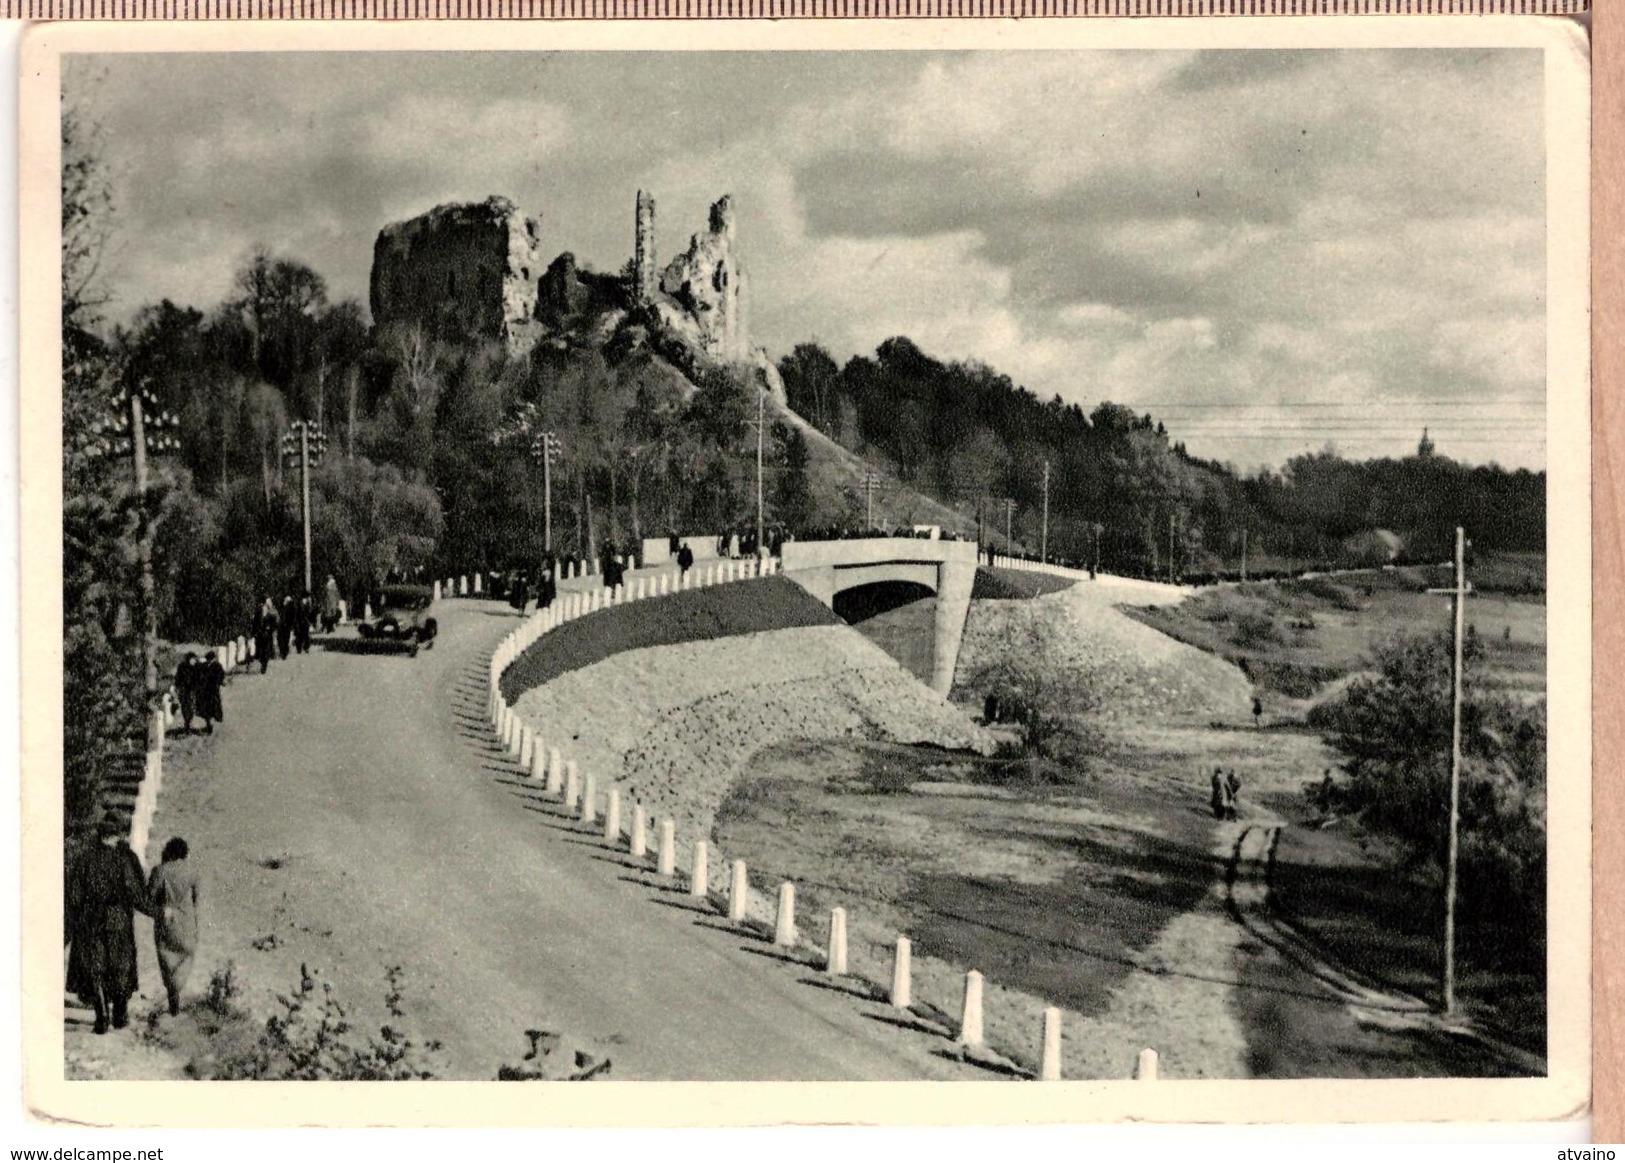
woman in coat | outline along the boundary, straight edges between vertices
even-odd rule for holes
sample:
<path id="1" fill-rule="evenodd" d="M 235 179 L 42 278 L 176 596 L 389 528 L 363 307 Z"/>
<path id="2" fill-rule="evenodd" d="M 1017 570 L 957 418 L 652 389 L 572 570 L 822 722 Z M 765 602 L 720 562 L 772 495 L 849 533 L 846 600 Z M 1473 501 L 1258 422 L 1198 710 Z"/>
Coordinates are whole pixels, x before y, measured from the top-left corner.
<path id="1" fill-rule="evenodd" d="M 199 893 L 198 878 L 188 863 L 189 848 L 183 838 L 175 837 L 167 842 L 162 853 L 162 862 L 153 870 L 147 886 L 148 899 L 154 919 L 154 934 L 160 973 L 167 993 L 169 1011 L 172 1016 L 179 1014 L 181 993 L 188 980 L 197 946 Z"/>
<path id="2" fill-rule="evenodd" d="M 128 999 L 139 988 L 133 920 L 135 911 L 151 913 L 139 861 L 125 839 L 125 828 L 115 817 L 105 815 L 98 830 L 99 842 L 85 850 L 70 868 L 65 892 L 66 932 L 70 945 L 66 987 L 95 1011 L 94 1033 L 106 1034 L 109 1024 L 118 1029 L 128 1025 Z"/>

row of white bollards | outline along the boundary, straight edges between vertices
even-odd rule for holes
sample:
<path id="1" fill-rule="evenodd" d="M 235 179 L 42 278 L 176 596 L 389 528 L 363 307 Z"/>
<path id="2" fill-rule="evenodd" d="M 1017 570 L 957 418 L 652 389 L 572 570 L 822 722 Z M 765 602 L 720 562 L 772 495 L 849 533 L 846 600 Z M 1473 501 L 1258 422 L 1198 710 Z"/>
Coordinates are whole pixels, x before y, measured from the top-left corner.
<path id="1" fill-rule="evenodd" d="M 777 572 L 775 560 L 770 558 L 716 563 L 706 569 L 635 580 L 630 587 L 567 594 L 548 609 L 538 611 L 496 648 L 490 667 L 489 715 L 504 748 L 532 780 L 545 781 L 545 789 L 583 824 L 596 825 L 599 796 L 594 772 L 584 774 L 520 718 L 501 695 L 500 680 L 504 671 L 543 634 L 569 621 L 608 606 Z M 641 803 L 624 804 L 618 787 L 605 789 L 601 836 L 606 844 L 618 846 L 626 834 L 630 857 L 640 862 L 648 861 L 648 813 Z M 967 1048 L 982 1048 L 985 1042 L 985 982 L 979 970 L 966 972 L 956 1043 Z M 1038 1079 L 1051 1082 L 1062 1078 L 1062 1014 L 1053 1005 L 1043 1011 Z M 849 974 L 847 911 L 837 905 L 829 913 L 824 972 L 833 978 Z M 893 949 L 890 1005 L 905 1010 L 912 1007 L 912 941 L 899 935 Z M 772 941 L 777 947 L 792 948 L 797 944 L 795 884 L 786 880 L 779 885 Z M 749 871 L 743 859 L 730 863 L 726 907 L 729 921 L 738 925 L 748 917 L 750 894 Z M 657 876 L 676 878 L 676 823 L 668 817 L 657 822 L 654 863 Z M 710 849 L 705 839 L 693 842 L 687 892 L 695 900 L 710 899 Z M 1150 1048 L 1140 1051 L 1133 1073 L 1136 1080 L 1157 1080 L 1158 1054 Z M 1002 557 L 995 559 L 1016 569 L 1036 565 Z M 631 820 L 629 832 L 621 826 L 627 813 Z M 472 592 L 479 593 L 479 577 L 475 574 Z M 458 580 L 458 592 L 466 592 L 463 579 Z"/>

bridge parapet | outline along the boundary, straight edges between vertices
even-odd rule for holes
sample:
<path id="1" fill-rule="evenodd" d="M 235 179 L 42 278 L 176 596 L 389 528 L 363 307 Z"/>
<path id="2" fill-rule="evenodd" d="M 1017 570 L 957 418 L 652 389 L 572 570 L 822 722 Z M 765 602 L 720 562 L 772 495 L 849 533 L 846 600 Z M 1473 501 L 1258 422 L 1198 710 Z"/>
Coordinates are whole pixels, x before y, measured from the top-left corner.
<path id="1" fill-rule="evenodd" d="M 974 542 L 894 537 L 820 541 L 793 541 L 783 544 L 781 572 L 831 609 L 836 595 L 858 586 L 887 581 L 907 582 L 925 585 L 936 594 L 931 688 L 946 698 L 951 688 L 977 568 L 979 546 Z"/>

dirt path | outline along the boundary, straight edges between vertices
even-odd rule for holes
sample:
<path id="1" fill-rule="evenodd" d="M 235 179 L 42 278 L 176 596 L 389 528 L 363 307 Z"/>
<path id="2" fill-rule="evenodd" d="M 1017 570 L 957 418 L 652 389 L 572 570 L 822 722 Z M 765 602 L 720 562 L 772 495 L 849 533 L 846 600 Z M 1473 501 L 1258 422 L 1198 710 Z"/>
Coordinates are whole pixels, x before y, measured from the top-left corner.
<path id="1" fill-rule="evenodd" d="M 332 984 L 363 1029 L 382 1021 L 385 967 L 403 968 L 408 1028 L 443 1043 L 442 1074 L 484 1080 L 521 1055 L 528 1027 L 561 1031 L 610 1055 L 616 1079 L 911 1079 L 973 1076 L 971 1069 L 935 1056 L 930 1038 L 885 1023 L 882 1007 L 808 984 L 808 967 L 786 962 L 636 872 L 544 802 L 501 755 L 482 721 L 484 660 L 516 617 L 498 602 L 444 602 L 439 642 L 418 657 L 356 653 L 347 640 L 232 681 L 227 690 L 227 723 L 212 740 L 178 740 L 153 832 L 155 845 L 175 834 L 186 836 L 207 883 L 197 991 L 212 968 L 233 960 L 255 1010 L 270 1012 L 275 993 L 292 989 L 305 965 Z"/>
<path id="2" fill-rule="evenodd" d="M 1525 1072 L 1542 1075 L 1547 1067 L 1544 1059 L 1490 1036 L 1464 1017 L 1446 1018 L 1434 1012 L 1428 1003 L 1412 995 L 1368 980 L 1332 959 L 1279 914 L 1271 904 L 1271 881 L 1275 850 L 1284 823 L 1268 820 L 1246 824 L 1236 833 L 1228 871 L 1227 899 L 1237 923 L 1343 1003 L 1359 1025 L 1396 1032 L 1423 1031 L 1470 1039 Z"/>

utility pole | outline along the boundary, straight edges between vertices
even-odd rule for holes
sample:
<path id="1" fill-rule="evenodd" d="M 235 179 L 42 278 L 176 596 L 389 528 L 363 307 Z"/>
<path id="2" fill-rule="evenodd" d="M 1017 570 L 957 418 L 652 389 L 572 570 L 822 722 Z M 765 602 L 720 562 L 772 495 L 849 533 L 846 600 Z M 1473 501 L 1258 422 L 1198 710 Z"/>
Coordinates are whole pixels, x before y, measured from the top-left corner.
<path id="1" fill-rule="evenodd" d="M 1097 522 L 1092 525 L 1093 539 L 1093 561 L 1092 576 L 1098 574 L 1100 567 L 1100 540 L 1105 528 L 1103 524 Z"/>
<path id="2" fill-rule="evenodd" d="M 160 706 L 157 667 L 157 637 L 155 583 L 153 568 L 153 536 L 156 524 L 148 506 L 148 456 L 179 449 L 179 441 L 173 434 L 179 423 L 177 416 L 158 408 L 157 400 L 144 378 L 132 385 L 127 380 L 118 386 L 113 402 L 117 411 L 95 425 L 94 451 L 101 456 L 130 455 L 140 516 L 137 544 L 140 598 L 143 608 L 142 645 L 142 680 L 147 712 L 147 748 L 156 747 Z M 156 433 L 149 440 L 148 427 Z"/>
<path id="3" fill-rule="evenodd" d="M 1457 882 L 1460 772 L 1461 768 L 1465 601 L 1471 588 L 1465 577 L 1465 552 L 1467 545 L 1463 528 L 1457 526 L 1455 538 L 1454 585 L 1451 589 L 1431 589 L 1429 593 L 1447 593 L 1452 596 L 1454 641 L 1452 691 L 1452 740 L 1445 894 L 1444 945 L 1442 971 L 1442 1009 L 1447 1015 L 1455 1012 L 1455 921 Z"/>
<path id="4" fill-rule="evenodd" d="M 1006 521 L 1006 553 L 1014 555 L 1014 546 L 1012 532 L 1013 513 L 1017 504 L 1013 498 L 1006 498 L 1004 502 Z"/>
<path id="5" fill-rule="evenodd" d="M 325 438 L 318 423 L 305 420 L 291 422 L 289 432 L 283 439 L 283 456 L 285 460 L 296 460 L 301 473 L 301 487 L 303 542 L 304 592 L 312 592 L 312 540 L 311 531 L 310 468 L 314 460 L 319 461 L 325 450 Z"/>
<path id="6" fill-rule="evenodd" d="M 1177 518 L 1176 514 L 1171 512 L 1169 516 L 1169 545 L 1168 578 L 1170 584 L 1175 584 L 1176 573 L 1175 558 L 1175 552 L 1176 524 Z"/>
<path id="7" fill-rule="evenodd" d="M 757 391 L 758 400 L 756 466 L 756 553 L 759 559 L 765 539 L 763 475 L 764 469 L 765 407 L 765 390 L 759 387 Z"/>
<path id="8" fill-rule="evenodd" d="M 1041 562 L 1047 563 L 1047 533 L 1049 513 L 1049 502 L 1051 467 L 1050 462 L 1046 460 L 1043 467 L 1043 513 L 1041 531 Z"/>
<path id="9" fill-rule="evenodd" d="M 880 485 L 879 476 L 872 469 L 865 473 L 864 482 L 866 510 L 866 521 L 865 532 L 874 529 L 873 508 L 873 493 Z"/>
<path id="10" fill-rule="evenodd" d="M 1241 533 L 1240 581 L 1244 584 L 1247 580 L 1247 555 L 1248 529 L 1244 526 Z"/>
<path id="11" fill-rule="evenodd" d="M 544 554 L 550 561 L 552 556 L 551 517 L 551 464 L 561 451 L 561 445 L 559 439 L 554 431 L 548 430 L 540 433 L 540 453 L 544 470 Z"/>

